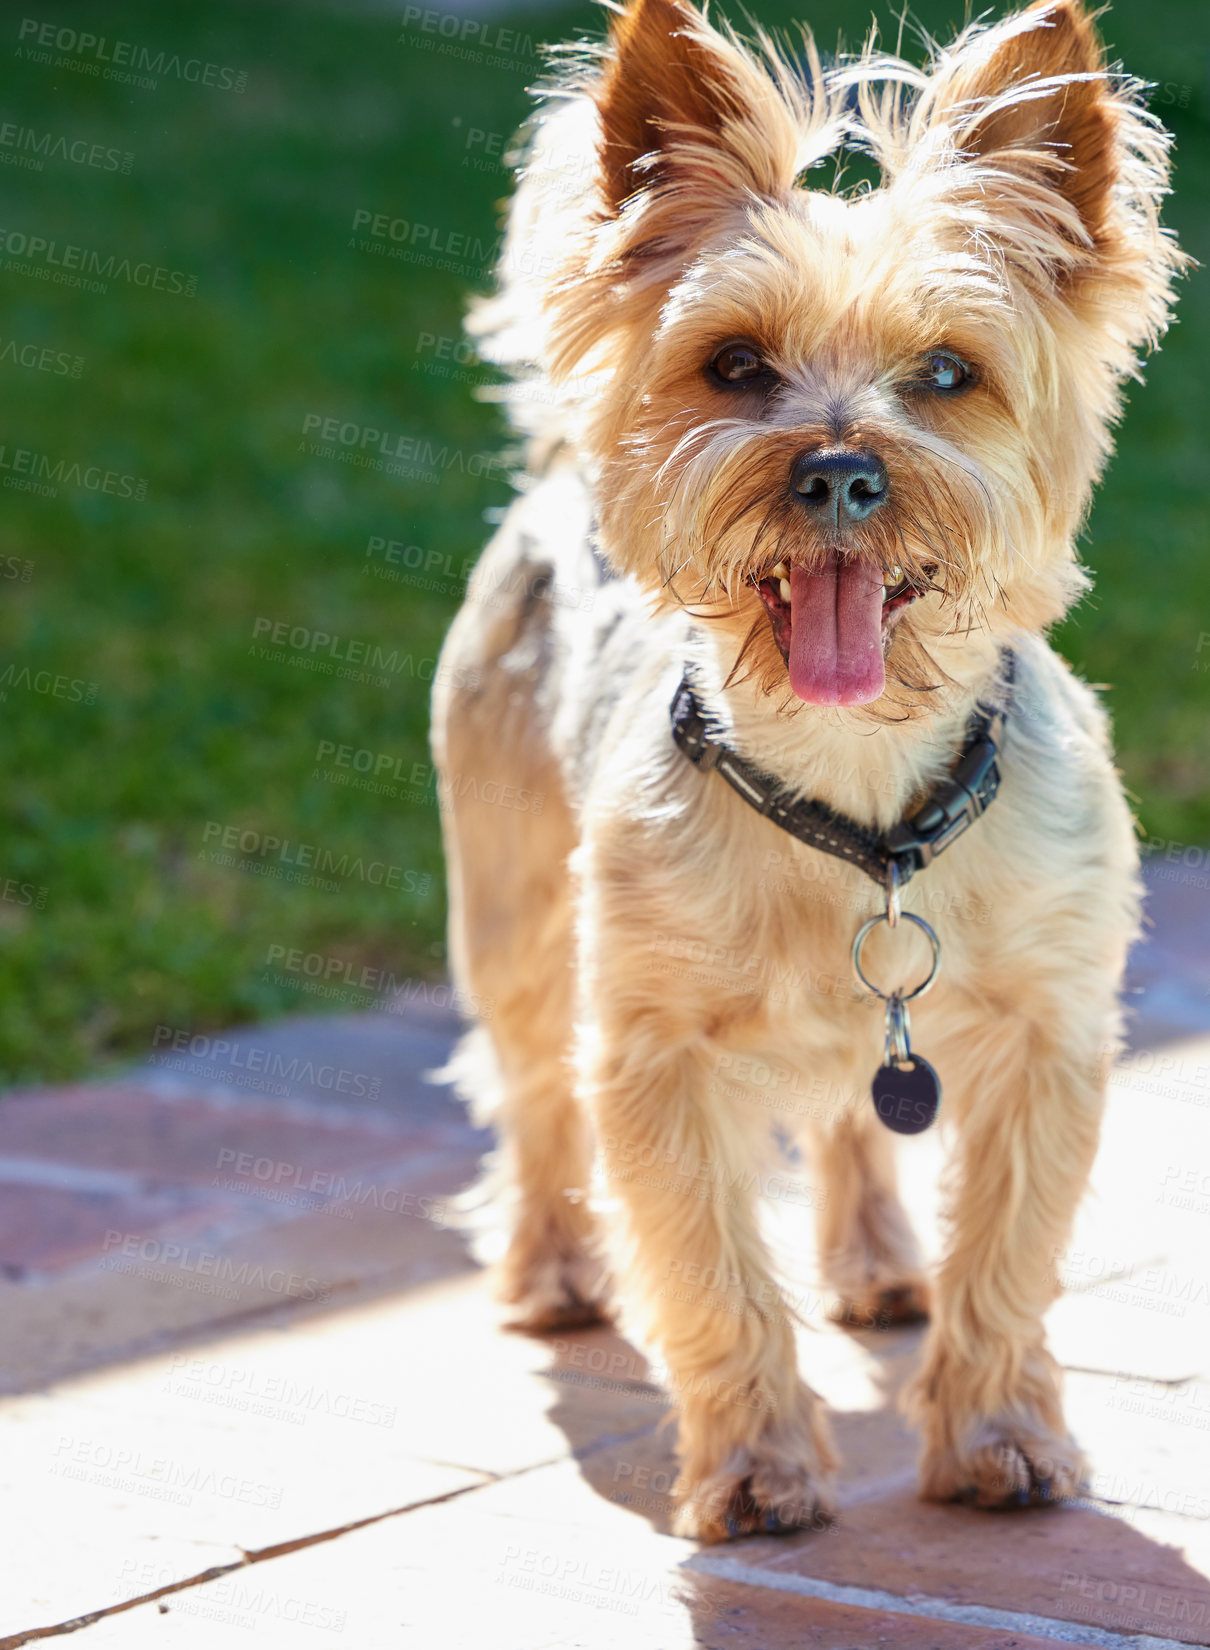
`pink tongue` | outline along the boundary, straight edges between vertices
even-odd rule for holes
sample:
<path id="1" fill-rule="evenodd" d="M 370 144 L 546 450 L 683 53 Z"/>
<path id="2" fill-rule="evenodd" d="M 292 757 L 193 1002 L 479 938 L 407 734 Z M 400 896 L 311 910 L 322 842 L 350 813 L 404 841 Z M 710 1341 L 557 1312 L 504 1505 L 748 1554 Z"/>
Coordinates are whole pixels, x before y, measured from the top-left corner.
<path id="1" fill-rule="evenodd" d="M 788 661 L 790 683 L 795 694 L 806 702 L 827 705 L 857 705 L 879 698 L 885 687 L 885 675 L 881 636 L 883 589 L 880 576 L 862 564 L 851 561 L 841 563 L 833 551 L 821 571 L 813 572 L 791 566 L 791 634 Z"/>

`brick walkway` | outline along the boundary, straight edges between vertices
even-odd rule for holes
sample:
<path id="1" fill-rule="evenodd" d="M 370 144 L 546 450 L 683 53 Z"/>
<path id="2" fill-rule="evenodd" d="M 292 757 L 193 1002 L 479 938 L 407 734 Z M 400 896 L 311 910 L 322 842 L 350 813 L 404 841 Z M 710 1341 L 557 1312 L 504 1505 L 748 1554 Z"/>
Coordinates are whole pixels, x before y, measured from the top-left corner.
<path id="1" fill-rule="evenodd" d="M 804 1368 L 832 1405 L 844 1458 L 841 1519 L 834 1532 L 701 1550 L 666 1534 L 673 1447 L 662 1397 L 637 1353 L 603 1328 L 542 1341 L 501 1333 L 445 1203 L 469 1178 L 483 1143 L 445 1092 L 420 1079 L 447 1051 L 453 1022 L 438 1010 L 249 1027 L 180 1052 L 164 1038 L 151 1061 L 119 1082 L 13 1095 L 0 1104 L 0 1529 L 0 1650 L 73 1629 L 83 1649 L 241 1645 L 249 1628 L 267 1645 L 514 1650 L 845 1647 L 1025 1650 L 1059 1642 L 1116 1647 L 1207 1643 L 1210 1630 L 1210 895 L 1161 867 L 1152 878 L 1154 934 L 1133 961 L 1133 1044 L 1114 1081 L 1103 1151 L 1067 1266 L 1070 1289 L 1051 1314 L 1052 1344 L 1068 1372 L 1069 1414 L 1094 1460 L 1094 1498 L 1072 1510 L 1001 1516 L 920 1504 L 913 1493 L 914 1439 L 892 1404 L 918 1353 L 919 1331 L 852 1335 L 815 1320 L 803 1334 Z M 936 1138 L 908 1143 L 922 1173 L 907 1173 L 921 1231 L 932 1231 Z"/>

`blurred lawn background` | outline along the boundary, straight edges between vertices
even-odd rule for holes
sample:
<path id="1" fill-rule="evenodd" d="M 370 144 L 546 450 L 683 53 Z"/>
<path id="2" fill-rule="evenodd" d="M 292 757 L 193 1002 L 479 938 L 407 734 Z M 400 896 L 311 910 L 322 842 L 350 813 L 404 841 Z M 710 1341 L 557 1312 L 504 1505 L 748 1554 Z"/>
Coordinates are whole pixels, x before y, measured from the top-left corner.
<path id="1" fill-rule="evenodd" d="M 426 764 L 426 674 L 486 532 L 484 514 L 508 502 L 508 474 L 474 457 L 505 449 L 501 418 L 472 394 L 484 371 L 450 356 L 467 294 L 481 288 L 508 175 L 501 161 L 540 66 L 536 44 L 600 26 L 591 5 L 470 16 L 465 47 L 394 9 L 120 0 L 103 8 L 57 5 L 52 21 L 166 56 L 154 90 L 106 79 L 91 48 L 31 57 L 19 7 L 0 21 L 5 123 L 133 155 L 129 175 L 47 153 L 38 172 L 0 135 L 4 228 L 197 276 L 194 298 L 111 280 L 103 294 L 53 284 L 0 261 L 0 475 L 0 734 L 5 782 L 0 803 L 0 1078 L 64 1076 L 148 1051 L 156 1024 L 199 1030 L 324 1003 L 274 979 L 269 948 L 290 947 L 422 979 L 443 973 L 441 859 L 431 783 L 410 788 L 412 763 Z M 1097 587 L 1056 640 L 1089 679 L 1110 684 L 1122 767 L 1146 832 L 1187 843 L 1210 843 L 1210 640 L 1210 572 L 1206 520 L 1210 299 L 1201 274 L 1183 286 L 1178 323 L 1132 400 L 1083 551 Z M 1210 258 L 1210 13 L 1202 0 L 1123 1 L 1104 26 L 1126 65 L 1158 86 L 1152 105 L 1177 134 L 1176 191 L 1169 218 L 1199 260 Z M 410 872 L 394 890 L 349 877 L 334 894 L 204 860 L 207 821 L 385 862 Z M 383 688 L 256 655 L 258 617 L 365 642 L 413 661 Z M 371 426 L 448 454 L 436 480 L 401 477 L 311 454 L 303 439 L 309 414 Z M 356 246 L 358 211 L 418 222 L 455 241 L 458 274 L 375 255 Z M 67 481 L 52 499 L 17 489 L 20 450 L 146 479 L 141 502 Z M 406 783 L 402 798 L 342 787 L 315 776 L 320 740 L 389 756 Z M 816 0 L 809 16 L 824 50 L 863 31 L 869 12 L 835 0 Z M 439 554 L 439 568 L 414 570 L 365 553 L 372 537 Z M 173 54 L 247 75 L 243 92 L 188 79 Z M 914 15 L 940 33 L 963 20 L 949 0 L 923 0 Z M 26 344 L 84 362 L 79 376 L 22 362 Z M 95 704 L 37 688 L 57 677 L 95 685 Z M 760 20 L 781 26 L 801 14 L 781 0 L 766 0 Z"/>

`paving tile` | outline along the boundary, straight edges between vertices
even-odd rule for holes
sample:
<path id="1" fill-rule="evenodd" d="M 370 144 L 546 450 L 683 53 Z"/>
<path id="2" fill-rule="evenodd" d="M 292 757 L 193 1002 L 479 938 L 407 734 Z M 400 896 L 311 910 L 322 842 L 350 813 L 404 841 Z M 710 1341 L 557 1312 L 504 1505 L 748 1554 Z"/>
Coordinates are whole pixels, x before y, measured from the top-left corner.
<path id="1" fill-rule="evenodd" d="M 359 1650 L 405 1650 L 421 1646 L 490 1646 L 492 1650 L 614 1650 L 619 1643 L 660 1650 L 702 1645 L 710 1650 L 1050 1650 L 1055 1641 L 1013 1631 L 861 1608 L 685 1572 L 669 1583 L 680 1596 L 683 1617 L 668 1619 L 665 1603 L 640 1596 L 635 1616 L 610 1607 L 609 1597 L 597 1600 L 575 1583 L 550 1583 L 566 1596 L 528 1591 L 519 1620 L 481 1585 L 461 1573 L 451 1587 L 452 1604 L 416 1608 L 412 1578 L 394 1576 L 355 1550 L 362 1545 L 360 1532 L 343 1539 L 339 1557 L 347 1587 L 359 1594 L 351 1609 L 306 1589 L 301 1557 L 259 1565 L 97 1623 L 79 1636 L 83 1650 L 207 1647 L 235 1641 L 235 1629 L 255 1631 L 271 1642 L 272 1626 L 288 1621 L 290 1645 L 325 1644 L 355 1625 Z M 232 1636 L 217 1640 L 221 1628 Z"/>
<path id="2" fill-rule="evenodd" d="M 0 1497 L 5 1507 L 5 1583 L 0 1599 L 0 1634 L 52 1625 L 242 1558 L 245 1550 L 267 1547 L 354 1519 L 450 1493 L 480 1481 L 474 1473 L 410 1458 L 396 1447 L 388 1429 L 309 1420 L 304 1438 L 278 1429 L 243 1424 L 241 1417 L 222 1411 L 192 1415 L 186 1428 L 169 1405 L 138 1406 L 126 1392 L 116 1398 L 84 1390 L 5 1406 L 0 1412 Z"/>
<path id="3" fill-rule="evenodd" d="M 692 1614 L 702 1622 L 696 1642 L 716 1650 L 866 1650 L 1053 1650 L 1054 1640 L 1008 1628 L 949 1621 L 927 1614 L 903 1614 L 777 1591 L 754 1584 L 737 1585 L 712 1575 L 694 1574 L 690 1596 Z"/>
<path id="4" fill-rule="evenodd" d="M 472 1176 L 479 1148 L 473 1135 L 461 1121 L 421 1120 L 408 1128 L 400 1118 L 344 1113 L 314 1115 L 245 1096 L 157 1096 L 140 1089 L 112 1085 L 10 1097 L 0 1108 L 0 1268 L 10 1280 L 61 1269 L 93 1255 L 115 1260 L 115 1243 L 154 1234 L 221 1248 L 221 1235 L 319 1210 L 355 1217 L 367 1205 L 415 1209 L 417 1184 L 443 1169 L 448 1192 Z"/>
<path id="5" fill-rule="evenodd" d="M 1127 980 L 1127 999 L 1132 1008 L 1131 1043 L 1133 1048 L 1152 1049 L 1193 1033 L 1210 1031 L 1210 957 L 1205 938 L 1210 929 L 1210 880 L 1205 873 L 1205 853 L 1198 870 L 1165 863 L 1163 859 L 1150 859 L 1145 865 L 1147 930 L 1131 954 Z"/>
<path id="6" fill-rule="evenodd" d="M 1117 1587 L 1144 1588 L 1184 1602 L 1184 1631 L 1175 1619 L 1165 1630 L 1170 1637 L 1193 1644 L 1202 1644 L 1210 1617 L 1210 1581 L 1197 1548 L 1203 1533 L 1196 1520 L 1155 1513 L 1145 1531 L 1138 1522 L 1088 1507 L 986 1515 L 962 1507 L 925 1505 L 907 1490 L 852 1507 L 834 1531 L 775 1543 L 765 1538 L 745 1544 L 744 1559 L 755 1568 L 889 1591 L 906 1597 L 917 1594 L 1111 1628 L 1116 1596 L 1100 1600 L 1088 1579 L 1111 1578 Z"/>
<path id="7" fill-rule="evenodd" d="M 256 1094 L 248 1085 L 260 1079 L 294 1099 L 359 1116 L 370 1102 L 379 1113 L 399 1116 L 409 1127 L 428 1116 L 442 1121 L 451 1110 L 448 1095 L 424 1075 L 444 1064 L 459 1029 L 458 1016 L 447 1006 L 414 1000 L 402 1004 L 399 1012 L 291 1016 L 265 1024 L 198 1036 L 157 1027 L 147 1061 L 132 1070 L 130 1079 L 171 1092 L 179 1085 L 192 1092 L 208 1085 Z M 448 996 L 448 987 L 436 981 L 426 988 L 432 998 Z M 340 1072 L 362 1075 L 364 1082 L 339 1081 Z M 377 1090 L 367 1097 L 366 1083 Z"/>
<path id="8" fill-rule="evenodd" d="M 111 1168 L 148 1180 L 199 1180 L 206 1184 L 218 1173 L 216 1143 L 259 1156 L 285 1157 L 289 1147 L 313 1161 L 320 1117 L 292 1118 L 288 1111 L 254 1095 L 239 1095 L 239 1105 L 197 1093 L 173 1099 L 123 1082 L 9 1094 L 0 1108 L 0 1155 Z M 383 1130 L 349 1116 L 344 1128 L 333 1126 L 324 1141 L 343 1163 L 352 1151 L 364 1157 L 380 1144 Z"/>
<path id="9" fill-rule="evenodd" d="M 530 1650 L 616 1638 L 619 1622 L 634 1645 L 757 1643 L 766 1619 L 791 1642 L 849 1644 L 1011 1644 L 988 1628 L 836 1614 L 849 1606 L 815 1599 L 687 1604 L 679 1563 L 690 1548 L 663 1536 L 674 1441 L 644 1361 L 607 1328 L 544 1339 L 500 1334 L 478 1278 L 160 1359 L 82 1384 L 12 1412 L 26 1448 L 93 1470 L 92 1497 L 112 1495 L 97 1448 L 115 1438 L 138 1451 L 124 1500 L 170 1540 L 191 1533 L 220 1553 L 259 1544 L 346 1507 L 329 1489 L 343 1475 L 351 1504 L 379 1511 L 409 1480 L 397 1461 L 461 1473 L 522 1474 L 466 1495 L 431 1547 L 414 1524 L 372 1549 L 364 1577 L 344 1544 L 373 1534 L 340 1537 L 341 1559 L 329 1574 L 326 1546 L 223 1577 L 204 1588 L 86 1630 L 96 1643 L 137 1644 L 155 1631 L 170 1645 L 291 1616 L 291 1644 L 331 1630 L 340 1613 L 356 1643 L 472 1643 L 488 1607 L 493 1646 Z M 1203 1518 L 1173 1516 L 1171 1499 L 1142 1492 L 1115 1517 L 1089 1509 L 1014 1518 L 922 1506 L 901 1480 L 910 1473 L 915 1441 L 888 1404 L 914 1358 L 919 1333 L 857 1337 L 835 1331 L 810 1336 L 814 1382 L 837 1408 L 837 1435 L 850 1460 L 842 1484 L 843 1523 L 836 1532 L 784 1542 L 750 1541 L 731 1549 L 751 1572 L 930 1596 L 1118 1629 L 1142 1611 L 1153 1634 L 1197 1643 L 1206 1597 Z M 1130 1417 L 1145 1469 L 1151 1417 L 1118 1407 L 1131 1391 L 1091 1376 L 1074 1379 L 1077 1415 L 1121 1443 L 1122 1416 Z M 188 1479 L 198 1461 L 239 1463 L 242 1501 Z M 1195 1492 L 1201 1468 L 1168 1458 L 1157 1481 L 1180 1496 Z M 141 1491 L 167 1475 L 193 1502 L 167 1508 Z M 134 1552 L 142 1570 L 119 1569 L 118 1586 L 137 1574 L 164 1583 L 127 1527 L 122 1553 Z M 373 1423 L 397 1383 L 405 1398 L 386 1438 Z M 456 1586 L 437 1587 L 442 1548 L 459 1553 Z M 21 1457 L 14 1474 L 23 1485 L 48 1468 Z M 374 1455 L 373 1471 L 343 1466 L 349 1452 Z M 649 1618 L 623 1614 L 634 1598 L 659 1606 Z M 267 1486 L 282 1490 L 277 1507 L 252 1504 Z M 100 1516 L 66 1481 L 92 1530 Z M 301 1368 L 315 1392 L 288 1385 Z"/>
<path id="10" fill-rule="evenodd" d="M 0 1348 L 0 1391 L 23 1391 L 101 1364 L 259 1318 L 308 1315 L 383 1289 L 401 1289 L 465 1271 L 471 1264 L 462 1236 L 407 1208 L 357 1205 L 342 1219 L 338 1208 L 270 1222 L 246 1201 L 222 1223 L 199 1232 L 166 1226 L 149 1239 L 132 1233 L 108 1253 L 43 1281 L 28 1284 L 0 1281 L 0 1313 L 7 1329 Z M 468 1162 L 450 1186 L 447 1170 L 417 1182 L 413 1196 L 432 1194 L 434 1208 L 472 1169 Z"/>
<path id="11" fill-rule="evenodd" d="M 62 1269 L 104 1252 L 106 1241 L 113 1232 L 143 1236 L 171 1226 L 184 1230 L 191 1224 L 202 1230 L 224 1215 L 236 1219 L 242 1211 L 238 1198 L 180 1187 L 148 1191 L 132 1188 L 108 1189 L 102 1184 L 47 1185 L 44 1175 L 32 1171 L 27 1182 L 14 1184 L 0 1163 L 0 1273 L 12 1282 Z"/>
<path id="12" fill-rule="evenodd" d="M 289 1643 L 300 1646 L 330 1644 L 338 1621 L 340 1641 L 367 1650 L 427 1643 L 449 1650 L 560 1650 L 623 1641 L 633 1650 L 679 1650 L 694 1643 L 691 1615 L 678 1596 L 682 1584 L 676 1566 L 691 1550 L 690 1544 L 653 1535 L 644 1522 L 599 1501 L 581 1484 L 573 1464 L 564 1463 L 473 1492 L 454 1502 L 357 1531 L 334 1541 L 260 1564 L 166 1600 L 167 1615 L 153 1605 L 94 1627 L 81 1636 L 82 1645 L 199 1644 L 220 1625 L 265 1627 L 271 1620 L 293 1615 Z"/>
<path id="13" fill-rule="evenodd" d="M 1166 1382 L 1190 1381 L 1208 1366 L 1206 1337 L 1210 1330 L 1210 1321 L 1203 1310 L 1186 1318 L 1174 1318 L 1156 1311 L 1154 1302 L 1130 1288 L 1129 1283 L 1065 1294 L 1048 1313 L 1047 1322 L 1052 1351 L 1065 1368 Z"/>
<path id="14" fill-rule="evenodd" d="M 1049 1326 L 1054 1354 L 1068 1367 L 1176 1381 L 1210 1371 L 1210 1258 L 1203 1239 L 1210 1210 L 1210 1038 L 1202 1037 L 1157 1052 L 1156 1063 L 1125 1062 L 1112 1082 L 1091 1195 L 1080 1211 L 1071 1245 L 1056 1267 L 1068 1290 L 1050 1314 Z"/>
<path id="15" fill-rule="evenodd" d="M 916 1360 L 921 1331 L 853 1337 L 833 1331 L 830 1336 L 800 1336 L 804 1367 L 832 1408 L 834 1432 L 844 1460 L 837 1497 L 843 1514 L 835 1531 L 783 1541 L 755 1540 L 728 1549 L 752 1567 L 908 1595 L 923 1595 L 1121 1630 L 1133 1612 L 1147 1617 L 1149 1634 L 1196 1643 L 1210 1634 L 1210 1384 L 1186 1383 L 1174 1388 L 1080 1373 L 1068 1377 L 1068 1418 L 1092 1455 L 1095 1502 L 1071 1510 L 997 1515 L 920 1503 L 915 1492 L 916 1437 L 894 1408 L 898 1390 Z M 581 1458 L 579 1471 L 598 1496 L 645 1518 L 657 1532 L 668 1531 L 676 1466 L 671 1428 L 647 1432 Z"/>
<path id="16" fill-rule="evenodd" d="M 94 1625 L 79 1636 L 83 1648 L 210 1645 L 217 1631 L 255 1630 L 272 1642 L 272 1626 L 288 1620 L 290 1646 L 330 1644 L 334 1631 L 363 1650 L 396 1650 L 434 1644 L 458 1650 L 613 1650 L 620 1641 L 637 1650 L 680 1650 L 693 1645 L 719 1650 L 784 1650 L 805 1645 L 824 1650 L 1036 1650 L 1055 1641 L 1015 1628 L 950 1621 L 932 1612 L 946 1605 L 934 1595 L 906 1602 L 918 1615 L 796 1592 L 796 1577 L 786 1571 L 755 1571 L 745 1560 L 756 1543 L 700 1554 L 688 1543 L 651 1532 L 643 1520 L 599 1502 L 571 1462 L 562 1462 L 345 1535 L 329 1543 L 266 1561 Z M 707 1566 L 735 1564 L 743 1581 L 711 1573 Z"/>
<path id="17" fill-rule="evenodd" d="M 430 1394 L 413 1390 L 416 1349 L 407 1314 L 392 1302 L 311 1323 L 213 1342 L 0 1403 L 0 1524 L 5 1530 L 5 1585 L 0 1591 L 0 1634 L 63 1620 L 242 1557 L 243 1551 L 269 1547 L 482 1482 L 485 1474 L 441 1459 Z M 516 1394 L 479 1358 L 480 1391 L 457 1397 L 516 1404 Z M 539 1422 L 531 1437 L 533 1459 L 567 1446 L 559 1433 L 553 1442 Z M 457 1414 L 446 1419 L 444 1441 L 452 1443 L 461 1431 Z"/>
<path id="18" fill-rule="evenodd" d="M 0 1404 L 0 1524 L 19 1526 L 15 1575 L 29 1578 L 25 1589 L 5 1587 L 0 1633 L 61 1620 L 241 1556 L 484 1481 L 492 1474 L 523 1472 L 577 1450 L 591 1456 L 656 1428 L 667 1409 L 661 1394 L 639 1382 L 563 1386 L 544 1375 L 561 1352 L 548 1340 L 501 1334 L 479 1279 L 427 1288 L 337 1313 L 184 1348 Z M 583 1331 L 586 1355 L 570 1337 L 562 1343 L 568 1366 L 578 1373 L 599 1361 L 614 1364 L 621 1344 L 608 1330 Z M 65 1544 L 88 1549 L 88 1561 L 55 1584 Z M 32 1516 L 16 1518 L 15 1508 L 29 1509 L 29 1485 L 40 1486 Z M 53 1551 L 45 1541 L 48 1528 L 59 1535 Z"/>

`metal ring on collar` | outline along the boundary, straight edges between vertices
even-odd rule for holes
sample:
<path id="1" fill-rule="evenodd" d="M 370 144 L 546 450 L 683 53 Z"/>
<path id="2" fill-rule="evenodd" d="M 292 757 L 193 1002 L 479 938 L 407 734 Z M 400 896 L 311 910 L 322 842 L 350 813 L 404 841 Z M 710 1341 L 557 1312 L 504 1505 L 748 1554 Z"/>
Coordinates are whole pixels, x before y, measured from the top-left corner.
<path id="1" fill-rule="evenodd" d="M 901 1001 L 906 1003 L 922 995 L 930 989 L 936 978 L 939 968 L 941 952 L 941 943 L 935 932 L 925 919 L 905 911 L 900 914 L 901 921 L 913 923 L 924 933 L 931 945 L 933 954 L 930 971 L 922 983 L 909 992 L 887 994 L 868 979 L 861 966 L 861 953 L 866 939 L 875 927 L 888 920 L 888 913 L 884 912 L 872 917 L 861 926 L 853 942 L 851 957 L 854 970 L 859 980 L 870 992 L 884 1001 L 890 1000 L 891 995 L 898 995 Z"/>

